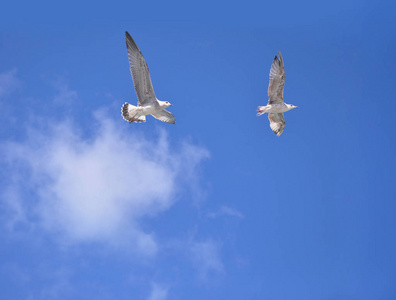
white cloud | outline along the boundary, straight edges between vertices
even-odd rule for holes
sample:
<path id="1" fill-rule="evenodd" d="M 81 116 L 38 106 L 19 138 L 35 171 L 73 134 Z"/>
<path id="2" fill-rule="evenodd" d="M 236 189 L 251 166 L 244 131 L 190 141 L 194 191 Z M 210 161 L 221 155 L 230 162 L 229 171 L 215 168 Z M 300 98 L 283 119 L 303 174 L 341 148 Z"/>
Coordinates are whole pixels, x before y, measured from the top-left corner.
<path id="1" fill-rule="evenodd" d="M 12 69 L 11 71 L 0 73 L 0 98 L 5 96 L 9 94 L 19 87 L 20 83 L 20 82 L 16 75 L 17 74 L 17 70 L 16 69 Z"/>
<path id="2" fill-rule="evenodd" d="M 152 286 L 152 289 L 150 294 L 148 298 L 148 300 L 166 300 L 168 292 L 168 289 L 158 285 L 159 284 L 154 283 Z"/>
<path id="3" fill-rule="evenodd" d="M 209 155 L 207 151 L 190 143 L 185 143 L 178 148 L 170 150 L 167 137 L 164 132 L 160 132 L 158 141 L 153 142 L 138 134 L 134 134 L 115 126 L 113 121 L 100 117 L 98 131 L 89 139 L 84 138 L 69 122 L 59 125 L 49 124 L 48 128 L 54 128 L 46 132 L 31 131 L 26 141 L 19 143 L 9 143 L 4 147 L 3 156 L 9 167 L 8 171 L 12 180 L 3 198 L 12 195 L 14 201 L 20 201 L 14 207 L 15 211 L 13 223 L 17 219 L 22 222 L 32 222 L 48 232 L 53 232 L 69 243 L 90 242 L 104 242 L 119 246 L 123 245 L 132 248 L 138 252 L 150 255 L 156 253 L 157 245 L 153 234 L 142 230 L 139 225 L 141 218 L 151 217 L 170 208 L 175 201 L 181 186 L 189 185 L 192 179 L 192 187 L 196 189 L 197 169 L 201 161 Z"/>

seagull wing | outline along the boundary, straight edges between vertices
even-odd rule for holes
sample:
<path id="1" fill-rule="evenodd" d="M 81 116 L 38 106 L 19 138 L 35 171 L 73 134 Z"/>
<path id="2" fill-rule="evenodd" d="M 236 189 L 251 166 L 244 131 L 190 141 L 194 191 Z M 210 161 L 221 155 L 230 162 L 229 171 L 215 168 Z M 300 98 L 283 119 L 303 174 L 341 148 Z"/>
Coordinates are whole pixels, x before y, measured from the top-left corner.
<path id="1" fill-rule="evenodd" d="M 161 110 L 152 114 L 152 116 L 153 116 L 159 120 L 164 122 L 169 123 L 176 124 L 175 118 L 172 113 L 164 109 L 162 110 Z"/>
<path id="2" fill-rule="evenodd" d="M 285 127 L 285 123 L 284 114 L 282 113 L 269 113 L 268 116 L 270 122 L 270 126 L 274 133 L 278 135 L 276 136 L 280 136 L 282 133 Z"/>
<path id="3" fill-rule="evenodd" d="M 138 99 L 138 106 L 141 106 L 152 103 L 157 103 L 150 76 L 149 70 L 145 60 L 137 45 L 128 32 L 125 32 L 126 43 L 127 47 L 128 56 L 130 67 L 135 89 Z"/>
<path id="4" fill-rule="evenodd" d="M 280 52 L 278 52 L 279 58 L 276 55 L 275 57 L 272 64 L 270 71 L 270 80 L 268 89 L 269 103 L 270 104 L 283 103 L 283 95 L 285 80 L 285 72 L 283 60 L 282 56 Z"/>

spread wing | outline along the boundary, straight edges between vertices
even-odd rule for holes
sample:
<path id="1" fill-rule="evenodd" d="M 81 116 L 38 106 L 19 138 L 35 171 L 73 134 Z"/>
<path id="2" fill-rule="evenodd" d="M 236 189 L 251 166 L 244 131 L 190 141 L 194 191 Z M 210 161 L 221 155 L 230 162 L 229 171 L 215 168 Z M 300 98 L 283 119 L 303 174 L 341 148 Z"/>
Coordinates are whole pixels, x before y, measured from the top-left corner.
<path id="1" fill-rule="evenodd" d="M 164 109 L 152 114 L 154 117 L 161 121 L 168 123 L 176 124 L 175 118 L 172 113 Z"/>
<path id="2" fill-rule="evenodd" d="M 283 95 L 285 80 L 285 72 L 283 60 L 282 56 L 280 52 L 278 52 L 279 58 L 276 55 L 275 57 L 272 64 L 270 71 L 270 80 L 268 89 L 269 103 L 270 104 L 283 103 Z"/>
<path id="3" fill-rule="evenodd" d="M 284 114 L 282 113 L 269 113 L 268 116 L 270 122 L 270 126 L 274 133 L 278 135 L 276 136 L 280 136 L 282 133 L 285 127 L 285 123 Z"/>
<path id="4" fill-rule="evenodd" d="M 141 106 L 152 102 L 156 102 L 156 99 L 152 84 L 148 67 L 144 58 L 137 45 L 128 32 L 125 32 L 126 43 L 127 47 L 128 56 L 130 67 L 136 93 L 139 100 L 137 105 Z"/>

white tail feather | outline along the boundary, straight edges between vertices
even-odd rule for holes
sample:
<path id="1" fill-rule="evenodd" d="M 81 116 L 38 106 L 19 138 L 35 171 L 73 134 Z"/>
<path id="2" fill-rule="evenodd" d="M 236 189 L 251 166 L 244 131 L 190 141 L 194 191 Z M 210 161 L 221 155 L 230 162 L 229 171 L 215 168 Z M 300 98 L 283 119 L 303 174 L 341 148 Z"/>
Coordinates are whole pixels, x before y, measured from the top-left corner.
<path id="1" fill-rule="evenodd" d="M 124 119 L 125 120 L 131 123 L 134 122 L 144 122 L 146 121 L 146 117 L 144 115 L 140 115 L 140 111 L 139 111 L 138 107 L 137 107 L 126 102 L 125 103 L 122 107 L 121 112 Z"/>
<path id="2" fill-rule="evenodd" d="M 266 110 L 266 106 L 259 106 L 257 109 L 257 116 L 260 116 L 264 114 Z"/>

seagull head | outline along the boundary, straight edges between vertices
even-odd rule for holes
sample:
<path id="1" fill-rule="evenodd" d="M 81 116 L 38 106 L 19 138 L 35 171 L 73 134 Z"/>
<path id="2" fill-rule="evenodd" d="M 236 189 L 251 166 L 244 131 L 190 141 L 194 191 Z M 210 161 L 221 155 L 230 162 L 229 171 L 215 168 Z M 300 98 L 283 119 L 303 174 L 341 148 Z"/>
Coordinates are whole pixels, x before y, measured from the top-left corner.
<path id="1" fill-rule="evenodd" d="M 166 101 L 163 101 L 165 107 L 173 106 L 170 102 Z"/>
<path id="2" fill-rule="evenodd" d="M 290 110 L 296 108 L 298 108 L 298 106 L 295 106 L 291 104 L 288 104 L 289 111 Z"/>

